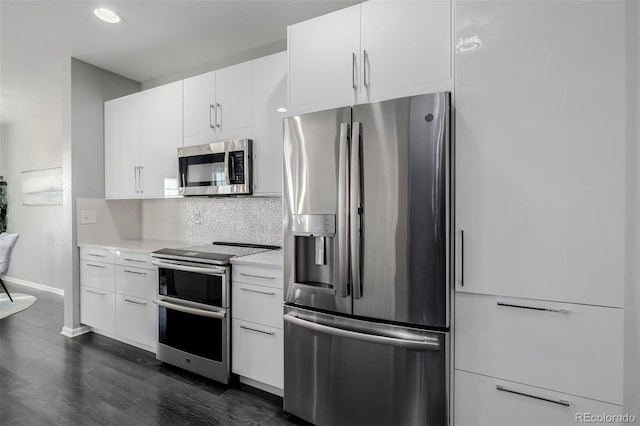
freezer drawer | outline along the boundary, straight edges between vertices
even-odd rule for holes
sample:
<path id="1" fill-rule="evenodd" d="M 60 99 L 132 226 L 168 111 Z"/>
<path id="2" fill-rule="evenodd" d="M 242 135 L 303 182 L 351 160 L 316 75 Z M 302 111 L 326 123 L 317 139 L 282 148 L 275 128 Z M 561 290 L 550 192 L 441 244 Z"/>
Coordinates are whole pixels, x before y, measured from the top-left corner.
<path id="1" fill-rule="evenodd" d="M 284 410 L 317 425 L 446 425 L 448 420 L 448 334 L 376 323 L 323 314 L 301 309 L 285 307 L 285 373 Z"/>

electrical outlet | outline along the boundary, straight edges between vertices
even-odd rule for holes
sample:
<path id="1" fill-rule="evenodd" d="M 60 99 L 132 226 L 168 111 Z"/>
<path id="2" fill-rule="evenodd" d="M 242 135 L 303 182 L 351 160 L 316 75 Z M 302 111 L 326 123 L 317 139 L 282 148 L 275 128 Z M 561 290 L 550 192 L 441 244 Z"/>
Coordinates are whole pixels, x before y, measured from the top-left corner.
<path id="1" fill-rule="evenodd" d="M 96 222 L 96 211 L 81 211 L 81 224 L 95 224 Z"/>

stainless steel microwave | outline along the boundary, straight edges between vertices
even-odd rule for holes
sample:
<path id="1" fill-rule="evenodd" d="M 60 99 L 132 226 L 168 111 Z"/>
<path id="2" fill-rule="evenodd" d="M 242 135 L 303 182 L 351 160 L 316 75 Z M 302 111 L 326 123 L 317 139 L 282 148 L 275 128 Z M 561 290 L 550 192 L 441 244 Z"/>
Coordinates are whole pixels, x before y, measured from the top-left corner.
<path id="1" fill-rule="evenodd" d="M 207 196 L 252 194 L 252 139 L 242 139 L 178 148 L 179 176 L 180 181 L 179 194 L 187 196 Z"/>

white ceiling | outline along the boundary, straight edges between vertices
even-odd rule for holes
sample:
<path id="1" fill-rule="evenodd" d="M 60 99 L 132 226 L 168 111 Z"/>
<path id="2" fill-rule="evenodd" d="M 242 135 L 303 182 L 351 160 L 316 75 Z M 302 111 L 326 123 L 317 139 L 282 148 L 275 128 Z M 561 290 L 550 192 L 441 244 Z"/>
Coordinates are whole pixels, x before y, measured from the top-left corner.
<path id="1" fill-rule="evenodd" d="M 0 0 L 0 123 L 4 124 L 26 118 L 38 111 L 53 107 L 60 108 L 62 84 L 62 64 L 64 59 L 73 57 L 140 82 L 180 72 L 286 39 L 286 25 L 298 22 L 355 4 L 361 1 L 297 0 L 280 1 L 262 0 L 172 0 L 107 0 L 103 2 L 92 0 L 59 1 Z M 123 22 L 115 25 L 101 22 L 92 14 L 96 7 L 108 7 L 123 15 Z"/>

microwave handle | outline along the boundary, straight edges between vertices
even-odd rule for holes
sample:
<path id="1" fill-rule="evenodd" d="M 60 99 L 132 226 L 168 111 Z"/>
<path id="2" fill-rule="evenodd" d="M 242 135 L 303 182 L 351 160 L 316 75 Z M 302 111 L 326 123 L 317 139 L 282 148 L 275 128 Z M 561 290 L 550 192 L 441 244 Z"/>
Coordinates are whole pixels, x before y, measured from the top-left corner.
<path id="1" fill-rule="evenodd" d="M 229 152 L 226 148 L 225 150 L 224 161 L 224 166 L 225 180 L 227 185 L 231 184 L 230 180 L 229 169 L 229 159 L 230 157 Z"/>

